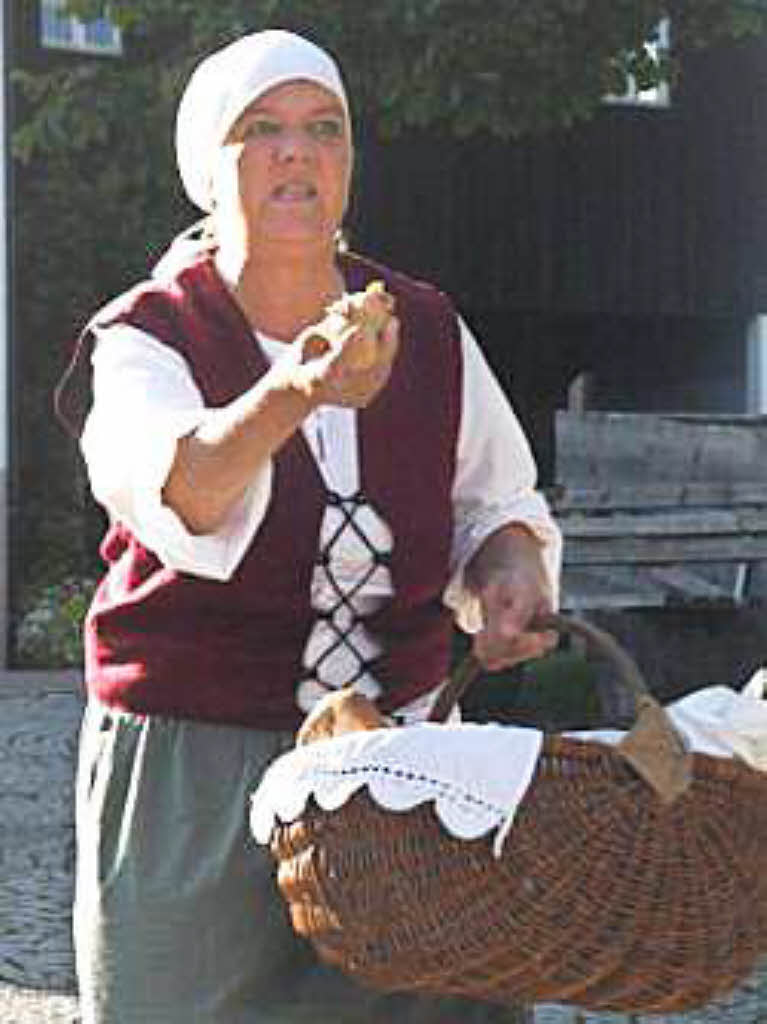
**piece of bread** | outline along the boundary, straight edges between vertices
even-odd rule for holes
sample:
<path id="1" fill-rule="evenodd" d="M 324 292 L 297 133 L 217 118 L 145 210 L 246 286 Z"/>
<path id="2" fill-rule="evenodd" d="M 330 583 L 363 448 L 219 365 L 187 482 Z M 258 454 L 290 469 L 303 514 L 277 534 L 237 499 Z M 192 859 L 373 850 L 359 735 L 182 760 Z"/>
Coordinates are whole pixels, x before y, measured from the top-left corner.
<path id="1" fill-rule="evenodd" d="M 296 736 L 296 745 L 300 746 L 354 731 L 367 730 L 389 727 L 390 723 L 369 699 L 347 688 L 329 693 L 320 700 L 304 721 Z"/>
<path id="2" fill-rule="evenodd" d="M 347 295 L 328 306 L 325 317 L 313 330 L 305 345 L 305 353 L 313 358 L 326 352 L 334 339 L 342 339 L 352 334 L 356 335 L 353 346 L 349 354 L 349 364 L 355 370 L 363 371 L 373 366 L 377 358 L 380 336 L 394 312 L 394 299 L 386 290 L 382 281 L 372 281 L 364 291 Z"/>

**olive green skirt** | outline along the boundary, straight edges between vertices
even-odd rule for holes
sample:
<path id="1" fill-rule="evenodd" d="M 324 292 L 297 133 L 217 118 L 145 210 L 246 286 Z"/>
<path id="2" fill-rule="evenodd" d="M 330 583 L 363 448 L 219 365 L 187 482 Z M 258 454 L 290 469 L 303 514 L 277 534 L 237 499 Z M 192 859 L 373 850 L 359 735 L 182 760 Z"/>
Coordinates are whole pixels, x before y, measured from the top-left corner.
<path id="1" fill-rule="evenodd" d="M 294 1024 L 310 1020 L 319 1024 L 391 1024 L 511 1022 L 519 1018 L 509 1010 L 462 1001 L 367 992 L 336 971 L 319 963 L 310 947 L 294 935 L 274 880 L 274 867 L 267 851 L 253 843 L 248 828 L 249 799 L 268 763 L 293 744 L 293 735 L 117 712 L 92 702 L 86 710 L 81 736 L 76 798 L 77 852 L 74 933 L 82 1024 Z"/>

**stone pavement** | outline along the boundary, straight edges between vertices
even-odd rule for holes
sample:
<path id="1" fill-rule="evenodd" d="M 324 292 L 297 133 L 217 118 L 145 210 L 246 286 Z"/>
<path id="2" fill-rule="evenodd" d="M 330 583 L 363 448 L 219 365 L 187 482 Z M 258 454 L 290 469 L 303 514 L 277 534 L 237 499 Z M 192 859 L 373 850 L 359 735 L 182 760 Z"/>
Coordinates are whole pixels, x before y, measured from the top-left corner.
<path id="1" fill-rule="evenodd" d="M 70 930 L 73 853 L 73 779 L 75 746 L 82 705 L 77 673 L 31 673 L 0 673 L 0 1021 L 4 1024 L 73 1024 L 77 1019 Z"/>
<path id="2" fill-rule="evenodd" d="M 77 1000 L 75 994 L 63 994 L 44 989 L 27 989 L 12 985 L 0 984 L 0 1023 L 5 1024 L 78 1024 Z"/>

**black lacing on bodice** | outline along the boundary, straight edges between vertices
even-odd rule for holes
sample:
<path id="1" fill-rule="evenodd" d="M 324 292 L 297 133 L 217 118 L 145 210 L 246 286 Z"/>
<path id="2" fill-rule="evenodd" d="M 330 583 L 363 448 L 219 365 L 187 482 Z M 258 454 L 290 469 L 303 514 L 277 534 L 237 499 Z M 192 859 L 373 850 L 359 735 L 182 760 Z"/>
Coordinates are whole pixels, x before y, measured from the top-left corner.
<path id="1" fill-rule="evenodd" d="M 381 566 L 390 567 L 390 553 L 380 551 L 373 545 L 356 518 L 357 511 L 369 503 L 361 491 L 343 497 L 328 489 L 326 496 L 327 505 L 338 509 L 342 518 L 337 528 L 321 547 L 317 554 L 315 565 L 321 567 L 335 596 L 333 604 L 328 608 L 315 610 L 316 618 L 325 622 L 332 640 L 313 664 L 306 666 L 300 681 L 313 678 L 322 686 L 329 690 L 336 688 L 323 678 L 322 666 L 342 647 L 352 654 L 356 662 L 356 669 L 344 681 L 344 685 L 352 684 L 368 672 L 376 658 L 366 658 L 363 652 L 359 650 L 352 635 L 355 629 L 366 618 L 356 611 L 353 600 Z M 333 549 L 346 530 L 352 530 L 370 553 L 370 565 L 350 589 L 345 590 L 333 572 Z"/>

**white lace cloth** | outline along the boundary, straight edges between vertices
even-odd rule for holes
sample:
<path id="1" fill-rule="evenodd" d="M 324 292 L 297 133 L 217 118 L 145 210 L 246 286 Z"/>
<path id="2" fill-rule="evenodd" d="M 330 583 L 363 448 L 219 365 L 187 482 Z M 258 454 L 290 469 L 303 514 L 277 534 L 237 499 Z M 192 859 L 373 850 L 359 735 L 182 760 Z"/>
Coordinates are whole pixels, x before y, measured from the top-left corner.
<path id="1" fill-rule="evenodd" d="M 521 727 L 470 723 L 455 726 L 421 723 L 412 726 L 352 733 L 294 749 L 274 762 L 265 774 L 251 804 L 251 829 L 257 842 L 267 843 L 277 816 L 283 821 L 292 821 L 302 813 L 310 794 L 324 810 L 335 810 L 364 785 L 379 805 L 393 811 L 406 810 L 426 801 L 434 801 L 437 814 L 448 832 L 465 839 L 484 835 L 506 818 L 510 807 L 518 805 L 530 781 L 541 746 L 542 734 L 538 730 Z"/>
<path id="2" fill-rule="evenodd" d="M 458 726 L 423 723 L 402 728 L 357 732 L 292 750 L 271 764 L 251 801 L 251 829 L 256 842 L 267 844 L 277 818 L 289 823 L 302 813 L 311 795 L 324 810 L 338 809 L 354 793 L 364 786 L 378 805 L 390 811 L 406 810 L 431 800 L 442 825 L 455 837 L 470 839 L 497 830 L 495 848 L 497 855 L 512 823 L 517 808 L 531 780 L 543 738 L 537 729 L 510 725 L 465 723 Z M 740 694 L 724 686 L 711 686 L 693 693 L 668 706 L 667 711 L 689 749 L 719 757 L 738 757 L 759 770 L 767 770 L 767 704 L 761 699 L 763 674 L 760 670 Z M 567 733 L 573 737 L 594 742 L 616 743 L 626 734 L 618 729 Z"/>

